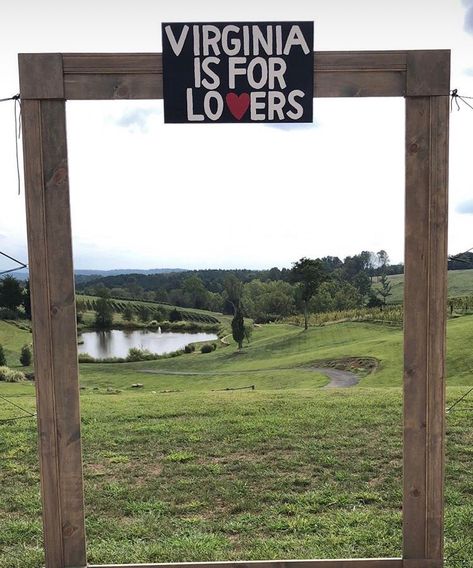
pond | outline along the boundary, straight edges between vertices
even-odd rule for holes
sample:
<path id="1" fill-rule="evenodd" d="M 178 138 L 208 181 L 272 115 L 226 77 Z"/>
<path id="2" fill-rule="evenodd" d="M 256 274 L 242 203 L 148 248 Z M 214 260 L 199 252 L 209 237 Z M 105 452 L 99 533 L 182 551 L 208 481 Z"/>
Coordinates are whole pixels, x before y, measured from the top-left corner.
<path id="1" fill-rule="evenodd" d="M 85 332 L 81 334 L 79 339 L 81 343 L 78 346 L 79 353 L 87 353 L 93 357 L 99 359 L 113 357 L 126 357 L 130 348 L 137 348 L 149 350 L 153 353 L 162 354 L 173 352 L 183 348 L 190 343 L 201 341 L 214 341 L 219 338 L 216 334 L 200 332 L 199 333 L 165 332 L 142 330 L 108 330 L 106 331 L 99 331 Z"/>

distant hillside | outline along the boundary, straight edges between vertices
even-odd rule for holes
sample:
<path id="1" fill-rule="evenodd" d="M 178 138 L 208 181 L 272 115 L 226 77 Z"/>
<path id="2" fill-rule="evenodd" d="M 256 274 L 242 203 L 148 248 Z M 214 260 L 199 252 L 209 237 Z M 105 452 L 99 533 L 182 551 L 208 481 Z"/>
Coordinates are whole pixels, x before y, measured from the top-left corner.
<path id="1" fill-rule="evenodd" d="M 148 275 L 173 273 L 186 271 L 186 269 L 178 268 L 155 268 L 153 269 L 116 269 L 108 270 L 86 269 L 79 269 L 74 271 L 76 282 L 80 282 L 83 283 L 96 278 L 129 274 L 137 274 Z M 28 270 L 18 270 L 11 274 L 19 280 L 26 280 L 28 277 Z"/>
<path id="2" fill-rule="evenodd" d="M 448 297 L 456 297 L 469 295 L 473 295 L 473 270 L 449 270 L 448 275 Z M 404 289 L 404 274 L 390 276 L 388 277 L 392 285 L 392 296 L 388 298 L 389 303 L 397 303 L 402 302 Z"/>

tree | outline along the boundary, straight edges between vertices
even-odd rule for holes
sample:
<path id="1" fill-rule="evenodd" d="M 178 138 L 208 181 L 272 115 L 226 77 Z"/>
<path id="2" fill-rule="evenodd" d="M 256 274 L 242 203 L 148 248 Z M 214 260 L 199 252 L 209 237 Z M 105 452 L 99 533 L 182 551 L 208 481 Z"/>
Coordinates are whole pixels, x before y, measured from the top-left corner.
<path id="1" fill-rule="evenodd" d="M 321 284 L 327 277 L 322 261 L 318 259 L 311 259 L 304 257 L 298 261 L 293 263 L 292 272 L 293 279 L 298 283 L 298 297 L 303 305 L 304 317 L 304 329 L 308 330 L 309 302 L 318 289 Z"/>
<path id="2" fill-rule="evenodd" d="M 232 305 L 234 314 L 235 316 L 239 307 L 240 307 L 243 290 L 243 283 L 235 275 L 231 274 L 224 280 L 224 286 L 226 294 L 226 300 Z"/>
<path id="3" fill-rule="evenodd" d="M 1 366 L 5 366 L 7 365 L 6 358 L 3 346 L 0 343 L 0 368 Z"/>
<path id="4" fill-rule="evenodd" d="M 371 289 L 371 280 L 367 273 L 361 270 L 352 280 L 352 285 L 358 290 L 362 297 L 366 297 L 369 293 Z"/>
<path id="5" fill-rule="evenodd" d="M 24 345 L 21 350 L 20 358 L 20 362 L 22 366 L 26 366 L 25 367 L 30 365 L 32 360 L 32 353 L 30 348 L 28 345 Z"/>
<path id="6" fill-rule="evenodd" d="M 182 321 L 182 313 L 178 310 L 174 308 L 174 309 L 170 311 L 169 317 L 169 321 L 172 322 Z"/>
<path id="7" fill-rule="evenodd" d="M 145 323 L 150 320 L 151 310 L 146 306 L 141 306 L 138 313 L 139 318 L 141 322 Z"/>
<path id="8" fill-rule="evenodd" d="M 124 309 L 123 312 L 123 318 L 124 320 L 129 322 L 133 321 L 134 317 L 134 312 L 131 306 L 127 304 Z"/>
<path id="9" fill-rule="evenodd" d="M 204 285 L 202 279 L 197 276 L 193 275 L 184 279 L 182 285 L 183 292 L 188 296 L 188 300 L 192 307 L 199 309 L 203 309 L 207 308 L 208 304 L 208 292 Z"/>
<path id="10" fill-rule="evenodd" d="M 7 274 L 0 282 L 0 306 L 4 307 L 13 311 L 16 311 L 18 306 L 22 304 L 23 297 L 23 293 L 22 289 L 18 280 L 11 276 Z"/>
<path id="11" fill-rule="evenodd" d="M 243 314 L 239 304 L 235 312 L 231 325 L 232 329 L 232 334 L 234 341 L 238 344 L 238 348 L 241 350 L 243 346 L 243 341 L 245 337 L 245 328 Z"/>
<path id="12" fill-rule="evenodd" d="M 386 267 L 388 266 L 389 262 L 389 257 L 386 251 L 382 249 L 376 253 L 378 261 L 378 276 L 380 272 L 382 273 L 386 273 Z"/>
<path id="13" fill-rule="evenodd" d="M 380 278 L 381 288 L 377 290 L 378 295 L 382 298 L 383 306 L 386 306 L 387 301 L 387 297 L 388 297 L 393 294 L 392 293 L 391 291 L 392 287 L 392 283 L 388 280 L 387 274 L 383 272 L 383 273 Z"/>
<path id="14" fill-rule="evenodd" d="M 109 299 L 106 292 L 103 292 L 104 296 L 98 299 L 95 303 L 95 325 L 100 328 L 110 328 L 113 322 L 113 309 Z"/>

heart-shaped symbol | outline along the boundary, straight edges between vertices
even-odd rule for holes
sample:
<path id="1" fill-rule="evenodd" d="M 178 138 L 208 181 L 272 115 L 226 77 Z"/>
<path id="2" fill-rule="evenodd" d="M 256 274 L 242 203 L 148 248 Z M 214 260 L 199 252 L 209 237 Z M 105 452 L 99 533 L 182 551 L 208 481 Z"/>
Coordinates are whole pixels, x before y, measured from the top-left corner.
<path id="1" fill-rule="evenodd" d="M 226 103 L 231 113 L 237 120 L 241 120 L 244 115 L 249 107 L 250 101 L 250 97 L 248 93 L 243 93 L 239 95 L 231 92 L 226 95 Z"/>

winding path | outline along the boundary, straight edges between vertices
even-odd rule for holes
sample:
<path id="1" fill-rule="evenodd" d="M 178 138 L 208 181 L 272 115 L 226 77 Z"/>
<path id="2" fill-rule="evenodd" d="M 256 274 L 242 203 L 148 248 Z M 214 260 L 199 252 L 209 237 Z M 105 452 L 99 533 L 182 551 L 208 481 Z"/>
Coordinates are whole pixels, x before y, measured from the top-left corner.
<path id="1" fill-rule="evenodd" d="M 291 369 L 297 371 L 311 371 L 320 373 L 328 377 L 331 381 L 323 388 L 347 388 L 355 386 L 359 382 L 360 378 L 354 373 L 347 371 L 335 369 L 328 367 L 296 367 Z M 276 371 L 282 369 L 259 369 L 236 371 L 180 371 L 160 370 L 140 370 L 141 373 L 168 375 L 195 376 L 222 375 L 231 375 L 248 374 L 256 372 L 269 371 Z"/>
<path id="2" fill-rule="evenodd" d="M 355 374 L 351 372 L 330 368 L 325 368 L 313 367 L 312 370 L 320 373 L 328 377 L 331 381 L 323 388 L 347 388 L 355 386 L 359 382 L 360 378 Z"/>

